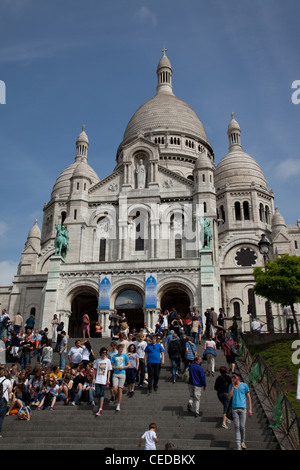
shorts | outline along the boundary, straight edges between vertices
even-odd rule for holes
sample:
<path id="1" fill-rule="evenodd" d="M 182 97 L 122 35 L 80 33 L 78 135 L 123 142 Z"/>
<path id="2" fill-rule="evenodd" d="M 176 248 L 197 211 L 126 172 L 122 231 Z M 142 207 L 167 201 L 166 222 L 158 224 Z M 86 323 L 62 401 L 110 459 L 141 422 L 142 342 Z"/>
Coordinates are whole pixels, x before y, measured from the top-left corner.
<path id="1" fill-rule="evenodd" d="M 97 384 L 96 382 L 95 387 L 95 396 L 99 398 L 103 398 L 104 396 L 104 394 L 106 386 L 105 384 Z"/>
<path id="2" fill-rule="evenodd" d="M 137 372 L 136 368 L 130 368 L 126 370 L 126 376 L 127 384 L 134 384 L 136 380 L 136 376 Z"/>
<path id="3" fill-rule="evenodd" d="M 118 374 L 114 373 L 113 376 L 113 385 L 114 387 L 123 388 L 125 383 L 126 378 L 126 374 Z"/>

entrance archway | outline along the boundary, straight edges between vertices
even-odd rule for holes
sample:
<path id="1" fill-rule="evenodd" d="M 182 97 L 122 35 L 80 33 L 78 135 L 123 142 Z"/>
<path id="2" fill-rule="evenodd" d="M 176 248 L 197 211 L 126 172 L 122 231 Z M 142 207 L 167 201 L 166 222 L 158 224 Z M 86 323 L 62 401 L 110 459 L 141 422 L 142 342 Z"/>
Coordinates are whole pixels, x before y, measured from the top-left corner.
<path id="1" fill-rule="evenodd" d="M 166 291 L 163 295 L 161 299 L 161 309 L 163 313 L 166 309 L 170 311 L 174 307 L 177 312 L 183 318 L 187 317 L 185 316 L 190 313 L 190 299 L 188 294 L 184 290 L 179 287 L 172 287 Z"/>
<path id="2" fill-rule="evenodd" d="M 97 309 L 98 305 L 98 299 L 96 294 L 92 290 L 84 289 L 79 292 L 75 296 L 72 301 L 71 306 L 71 311 L 72 313 L 69 322 L 69 327 L 68 331 L 69 337 L 74 338 L 76 337 L 81 338 L 83 337 L 82 328 L 82 318 L 84 314 L 88 314 L 91 324 L 90 333 L 92 337 L 94 334 L 94 329 L 96 321 L 98 321 Z"/>
<path id="3" fill-rule="evenodd" d="M 119 315 L 125 313 L 130 330 L 135 327 L 137 331 L 144 326 L 144 318 L 143 303 L 143 299 L 140 293 L 134 290 L 125 290 L 118 295 L 115 302 L 115 307 Z"/>

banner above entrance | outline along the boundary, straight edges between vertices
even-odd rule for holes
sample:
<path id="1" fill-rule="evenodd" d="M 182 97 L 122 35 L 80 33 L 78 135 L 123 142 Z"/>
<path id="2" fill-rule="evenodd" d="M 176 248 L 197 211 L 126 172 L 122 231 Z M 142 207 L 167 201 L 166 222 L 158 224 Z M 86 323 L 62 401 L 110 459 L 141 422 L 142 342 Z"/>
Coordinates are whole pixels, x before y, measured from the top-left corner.
<path id="1" fill-rule="evenodd" d="M 101 309 L 108 309 L 110 308 L 110 304 L 111 284 L 111 275 L 100 275 L 99 297 L 99 304 L 98 308 Z"/>
<path id="2" fill-rule="evenodd" d="M 145 286 L 145 308 L 156 308 L 157 306 L 157 273 L 146 273 Z"/>

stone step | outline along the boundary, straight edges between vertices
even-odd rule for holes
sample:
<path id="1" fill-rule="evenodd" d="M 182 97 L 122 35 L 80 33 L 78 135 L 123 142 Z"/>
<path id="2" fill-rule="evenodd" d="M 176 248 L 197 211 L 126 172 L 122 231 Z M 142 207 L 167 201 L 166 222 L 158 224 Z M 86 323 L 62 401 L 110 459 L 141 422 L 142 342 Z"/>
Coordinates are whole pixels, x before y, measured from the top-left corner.
<path id="1" fill-rule="evenodd" d="M 104 409 L 101 417 L 95 416 L 98 406 L 93 407 L 85 403 L 76 407 L 70 404 L 66 406 L 61 402 L 57 402 L 52 413 L 48 409 L 39 411 L 32 407 L 31 420 L 27 422 L 20 421 L 14 416 L 5 417 L 2 431 L 3 437 L 0 442 L 0 450 L 26 450 L 30 449 L 41 450 L 101 450 L 108 446 L 120 450 L 137 450 L 138 440 L 148 427 L 150 422 L 156 422 L 158 426 L 157 434 L 159 439 L 158 450 L 163 450 L 166 442 L 171 439 L 180 450 L 227 450 L 235 448 L 234 425 L 230 423 L 228 431 L 221 427 L 222 417 L 222 406 L 217 397 L 214 387 L 215 380 L 219 373 L 207 377 L 207 389 L 201 393 L 200 417 L 197 418 L 186 410 L 189 397 L 188 388 L 180 376 L 174 385 L 171 381 L 171 371 L 167 355 L 166 362 L 161 371 L 158 391 L 147 395 L 147 384 L 141 389 L 136 388 L 133 398 L 126 397 L 127 387 L 124 388 L 120 412 L 115 412 L 115 405 L 109 401 L 110 394 L 108 389 L 105 393 Z M 246 431 L 246 440 L 249 450 L 275 450 L 279 448 L 273 432 L 268 426 L 268 421 L 256 396 L 253 393 L 253 417 L 247 418 Z M 110 345 L 110 338 L 92 339 L 90 341 L 97 358 L 101 347 Z M 225 365 L 223 353 L 219 352 L 216 361 L 216 372 L 221 365 Z M 75 339 L 69 339 L 68 349 L 75 343 Z M 54 363 L 58 363 L 58 355 L 54 353 Z M 202 355 L 202 344 L 198 349 L 198 353 Z"/>

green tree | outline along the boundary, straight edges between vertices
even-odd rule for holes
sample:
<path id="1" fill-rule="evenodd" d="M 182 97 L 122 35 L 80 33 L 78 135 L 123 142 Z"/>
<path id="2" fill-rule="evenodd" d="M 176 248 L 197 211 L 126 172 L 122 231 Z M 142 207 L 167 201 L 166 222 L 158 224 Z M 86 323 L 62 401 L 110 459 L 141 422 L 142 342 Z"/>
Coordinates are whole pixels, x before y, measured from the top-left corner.
<path id="1" fill-rule="evenodd" d="M 300 257 L 285 254 L 280 256 L 274 261 L 267 261 L 264 269 L 260 267 L 254 268 L 254 273 L 255 285 L 253 289 L 256 294 L 278 304 L 290 306 L 292 311 L 298 335 L 300 338 L 298 321 L 296 319 L 294 304 L 300 302 Z"/>

